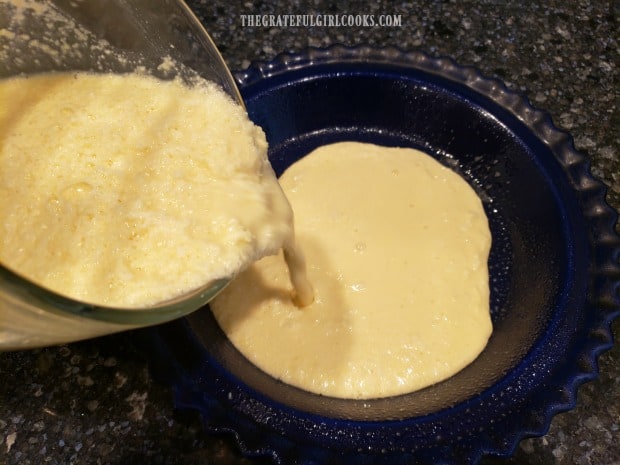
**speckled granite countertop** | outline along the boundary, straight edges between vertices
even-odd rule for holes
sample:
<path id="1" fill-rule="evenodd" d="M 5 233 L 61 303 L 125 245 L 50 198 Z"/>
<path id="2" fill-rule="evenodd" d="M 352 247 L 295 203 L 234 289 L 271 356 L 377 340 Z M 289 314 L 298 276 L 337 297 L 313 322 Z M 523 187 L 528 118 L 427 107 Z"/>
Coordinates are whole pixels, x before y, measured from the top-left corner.
<path id="1" fill-rule="evenodd" d="M 556 124 L 574 135 L 576 148 L 592 157 L 592 172 L 609 185 L 608 203 L 620 209 L 620 156 L 618 104 L 618 5 L 610 1 L 569 0 L 541 2 L 509 2 L 505 0 L 424 1 L 413 7 L 396 2 L 371 3 L 317 0 L 306 2 L 238 2 L 233 5 L 219 0 L 189 2 L 215 40 L 230 68 L 241 69 L 252 60 L 272 59 L 278 52 L 337 43 L 391 45 L 454 57 L 459 63 L 476 65 L 487 75 L 502 79 L 512 88 L 524 92 L 535 105 L 550 112 Z M 151 379 L 145 360 L 133 344 L 134 333 L 127 333 L 54 348 L 0 354 L 0 464 L 185 464 L 254 464 L 268 461 L 242 459 L 229 439 L 205 437 L 196 415 L 173 410 L 170 390 Z M 620 348 L 619 344 L 600 358 L 600 378 L 580 388 L 576 409 L 556 416 L 547 435 L 522 441 L 512 459 L 485 459 L 482 464 L 513 465 L 567 464 L 620 465 Z M 266 27 L 242 27 L 241 14 L 401 14 L 401 27 L 270 28 Z M 620 336 L 620 321 L 615 321 L 615 334 Z"/>

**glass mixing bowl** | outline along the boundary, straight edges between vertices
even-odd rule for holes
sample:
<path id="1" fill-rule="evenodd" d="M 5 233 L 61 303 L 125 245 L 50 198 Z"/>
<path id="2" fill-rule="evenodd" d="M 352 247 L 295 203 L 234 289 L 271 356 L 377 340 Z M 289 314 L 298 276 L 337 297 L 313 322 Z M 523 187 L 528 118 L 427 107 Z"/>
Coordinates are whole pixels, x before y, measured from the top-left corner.
<path id="1" fill-rule="evenodd" d="M 186 4 L 180 0 L 0 0 L 0 78 L 55 71 L 130 72 L 139 69 L 162 79 L 177 77 L 188 79 L 196 74 L 218 84 L 239 104 L 243 103 L 233 78 L 212 40 Z M 191 292 L 149 308 L 127 309 L 101 307 L 70 299 L 45 289 L 0 264 L 0 350 L 22 349 L 69 342 L 172 320 L 198 309 L 216 295 L 229 280 L 217 280 Z"/>

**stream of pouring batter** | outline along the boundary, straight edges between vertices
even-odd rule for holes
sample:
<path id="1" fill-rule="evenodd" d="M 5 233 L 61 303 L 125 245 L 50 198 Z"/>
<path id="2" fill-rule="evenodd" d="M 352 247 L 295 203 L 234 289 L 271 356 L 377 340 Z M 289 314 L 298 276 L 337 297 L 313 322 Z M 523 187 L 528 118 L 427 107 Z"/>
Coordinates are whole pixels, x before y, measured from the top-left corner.
<path id="1" fill-rule="evenodd" d="M 293 289 L 292 301 L 299 307 L 305 307 L 311 304 L 314 299 L 314 290 L 308 278 L 305 258 L 300 248 L 296 246 L 294 238 L 293 237 L 284 243 L 283 250 L 284 258 L 288 269 L 291 282 Z"/>

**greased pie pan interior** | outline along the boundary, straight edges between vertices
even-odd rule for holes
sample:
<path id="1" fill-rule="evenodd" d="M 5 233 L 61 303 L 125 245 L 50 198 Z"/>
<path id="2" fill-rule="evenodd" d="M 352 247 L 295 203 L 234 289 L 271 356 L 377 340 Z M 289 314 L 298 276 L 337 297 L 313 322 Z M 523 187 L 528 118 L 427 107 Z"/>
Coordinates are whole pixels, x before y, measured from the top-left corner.
<path id="1" fill-rule="evenodd" d="M 265 130 L 270 146 L 270 158 L 277 173 L 319 145 L 344 139 L 423 149 L 462 174 L 482 197 L 490 222 L 493 244 L 489 261 L 493 334 L 486 349 L 470 366 L 448 380 L 415 393 L 375 400 L 343 400 L 314 395 L 279 382 L 252 366 L 225 338 L 207 306 L 179 321 L 146 330 L 141 335 L 151 355 L 154 375 L 174 387 L 176 407 L 199 410 L 209 431 L 232 432 L 246 456 L 269 455 L 278 463 L 476 463 L 483 454 L 507 456 L 522 437 L 544 434 L 554 413 L 574 407 L 576 388 L 596 376 L 596 356 L 613 345 L 609 323 L 620 314 L 619 275 L 620 239 L 613 229 L 618 215 L 604 202 L 605 186 L 589 175 L 587 158 L 575 151 L 570 136 L 554 127 L 548 115 L 532 107 L 526 99 L 508 90 L 501 82 L 483 77 L 475 68 L 459 66 L 451 60 L 388 48 L 334 46 L 278 56 L 271 62 L 256 62 L 236 76 L 251 119 Z"/>

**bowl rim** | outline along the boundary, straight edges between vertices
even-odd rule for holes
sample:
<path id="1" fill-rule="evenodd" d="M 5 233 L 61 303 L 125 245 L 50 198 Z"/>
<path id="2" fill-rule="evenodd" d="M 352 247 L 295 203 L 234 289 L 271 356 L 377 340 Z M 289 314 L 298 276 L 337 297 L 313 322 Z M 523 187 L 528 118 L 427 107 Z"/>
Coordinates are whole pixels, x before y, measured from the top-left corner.
<path id="1" fill-rule="evenodd" d="M 586 301 L 587 309 L 596 313 L 595 320 L 579 350 L 579 359 L 567 379 L 553 379 L 549 391 L 554 390 L 544 405 L 536 405 L 525 423 L 512 426 L 509 436 L 500 438 L 490 435 L 480 438 L 468 450 L 444 444 L 445 463 L 477 463 L 483 455 L 508 456 L 513 453 L 519 441 L 527 437 L 543 435 L 548 431 L 552 416 L 575 407 L 577 387 L 597 377 L 597 357 L 614 345 L 611 323 L 620 316 L 620 237 L 614 230 L 619 214 L 605 201 L 606 186 L 591 174 L 587 157 L 575 150 L 572 137 L 554 125 L 549 114 L 534 107 L 524 95 L 509 89 L 500 80 L 483 76 L 475 67 L 458 65 L 453 59 L 446 57 L 433 57 L 421 51 L 405 51 L 395 47 L 378 47 L 362 45 L 352 47 L 336 44 L 325 48 L 307 48 L 295 53 L 282 53 L 269 61 L 253 61 L 247 69 L 233 73 L 243 95 L 262 83 L 294 71 L 321 65 L 360 64 L 372 66 L 391 66 L 419 70 L 452 82 L 486 98 L 508 111 L 533 132 L 549 149 L 560 163 L 577 195 L 587 224 L 593 259 L 587 276 L 597 281 Z M 155 371 L 155 375 L 174 385 L 174 400 L 176 407 L 197 410 L 202 414 L 205 425 L 209 431 L 231 433 L 245 456 L 270 455 L 278 464 L 293 458 L 318 456 L 331 458 L 336 463 L 354 462 L 356 456 L 314 446 L 301 448 L 288 439 L 274 432 L 267 432 L 261 427 L 261 433 L 252 435 L 252 427 L 234 413 L 223 414 L 212 398 L 207 400 L 197 384 L 182 373 L 183 367 L 166 346 L 166 330 L 161 328 L 154 333 L 149 333 L 149 345 L 155 344 L 175 366 L 175 373 Z M 372 451 L 371 456 L 380 461 L 386 457 Z M 176 332 L 189 329 L 177 327 Z M 405 459 L 412 457 L 403 452 Z"/>
<path id="2" fill-rule="evenodd" d="M 0 264 L 0 284 L 5 292 L 12 297 L 25 302 L 29 305 L 33 305 L 45 312 L 64 317 L 73 317 L 80 318 L 86 321 L 90 320 L 121 325 L 127 329 L 138 325 L 157 324 L 181 317 L 202 306 L 218 293 L 229 283 L 230 279 L 216 279 L 172 299 L 160 302 L 148 307 L 132 308 L 127 309 L 90 303 L 71 298 L 35 283 L 5 266 Z"/>

